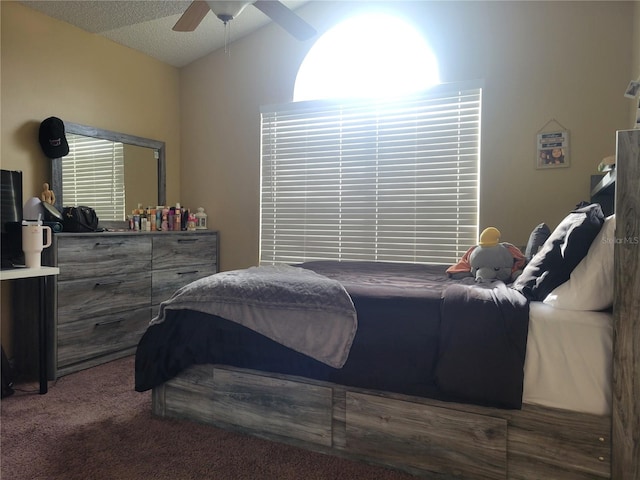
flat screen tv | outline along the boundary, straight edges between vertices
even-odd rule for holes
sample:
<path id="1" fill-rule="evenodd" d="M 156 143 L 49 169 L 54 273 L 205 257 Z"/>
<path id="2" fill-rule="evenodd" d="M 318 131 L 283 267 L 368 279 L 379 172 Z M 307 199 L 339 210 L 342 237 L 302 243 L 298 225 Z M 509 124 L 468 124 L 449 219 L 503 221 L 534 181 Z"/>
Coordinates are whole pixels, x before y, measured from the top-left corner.
<path id="1" fill-rule="evenodd" d="M 23 213 L 23 179 L 22 172 L 2 169 L 0 172 L 0 206 L 1 216 L 0 220 L 1 236 L 0 241 L 2 261 L 2 268 L 8 268 L 24 263 L 21 241 L 21 224 Z"/>

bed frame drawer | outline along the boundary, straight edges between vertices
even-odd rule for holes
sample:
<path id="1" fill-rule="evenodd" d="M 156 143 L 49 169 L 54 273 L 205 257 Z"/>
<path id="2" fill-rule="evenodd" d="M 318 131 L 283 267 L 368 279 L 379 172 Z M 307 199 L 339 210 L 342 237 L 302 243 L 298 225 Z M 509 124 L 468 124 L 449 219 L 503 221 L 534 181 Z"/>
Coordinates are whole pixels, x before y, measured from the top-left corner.
<path id="1" fill-rule="evenodd" d="M 346 392 L 346 438 L 349 451 L 380 459 L 387 464 L 426 470 L 456 477 L 480 479 L 505 479 L 507 468 L 507 420 L 470 413 L 464 413 L 447 409 L 354 392 Z"/>
<path id="2" fill-rule="evenodd" d="M 609 479 L 611 467 L 611 423 L 608 417 L 583 414 L 567 411 L 555 411 L 531 405 L 526 406 L 510 420 L 508 444 L 509 454 L 509 464 L 513 473 L 509 478 L 515 480 L 533 480 L 541 478 L 569 478 L 577 480 Z"/>
<path id="3" fill-rule="evenodd" d="M 189 380 L 173 379 L 165 383 L 161 389 L 154 390 L 154 408 L 156 414 L 164 416 L 180 411 L 180 416 L 225 427 L 232 426 L 237 431 L 243 431 L 259 436 L 261 432 L 267 434 L 269 438 L 295 439 L 310 444 L 330 447 L 332 442 L 332 389 L 328 387 L 216 368 L 204 365 L 191 367 L 182 375 Z M 203 404 L 203 392 L 213 392 Z M 173 399 L 165 402 L 160 396 Z"/>
<path id="4" fill-rule="evenodd" d="M 312 443 L 331 446 L 331 416 L 332 394 L 331 388 L 294 382 L 282 379 L 263 377 L 244 373 L 221 370 L 214 370 L 214 388 L 217 393 L 214 404 L 215 415 L 223 421 L 257 430 L 290 437 L 295 427 L 295 438 Z"/>

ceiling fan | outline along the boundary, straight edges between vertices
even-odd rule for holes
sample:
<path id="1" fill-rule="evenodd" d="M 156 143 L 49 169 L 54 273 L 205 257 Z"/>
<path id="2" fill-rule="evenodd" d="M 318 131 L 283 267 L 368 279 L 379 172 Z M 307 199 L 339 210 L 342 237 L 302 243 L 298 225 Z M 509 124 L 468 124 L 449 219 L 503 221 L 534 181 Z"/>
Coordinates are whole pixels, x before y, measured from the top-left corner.
<path id="1" fill-rule="evenodd" d="M 191 32 L 195 30 L 210 10 L 226 25 L 235 18 L 249 5 L 253 5 L 269 17 L 293 36 L 300 40 L 307 40 L 316 34 L 316 30 L 281 2 L 273 0 L 235 1 L 214 1 L 194 0 L 174 26 L 173 31 Z"/>

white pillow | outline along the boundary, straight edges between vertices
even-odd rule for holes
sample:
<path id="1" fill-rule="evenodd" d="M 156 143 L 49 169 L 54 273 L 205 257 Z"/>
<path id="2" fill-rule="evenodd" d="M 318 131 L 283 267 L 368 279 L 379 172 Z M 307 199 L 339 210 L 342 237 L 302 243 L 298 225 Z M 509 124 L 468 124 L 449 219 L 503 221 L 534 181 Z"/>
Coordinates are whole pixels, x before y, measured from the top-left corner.
<path id="1" fill-rule="evenodd" d="M 572 310 L 595 311 L 609 308 L 613 303 L 614 256 L 615 234 L 615 214 L 607 217 L 600 231 L 592 243 L 587 254 L 572 272 L 568 281 L 557 287 L 544 298 L 544 303 L 557 308 Z"/>

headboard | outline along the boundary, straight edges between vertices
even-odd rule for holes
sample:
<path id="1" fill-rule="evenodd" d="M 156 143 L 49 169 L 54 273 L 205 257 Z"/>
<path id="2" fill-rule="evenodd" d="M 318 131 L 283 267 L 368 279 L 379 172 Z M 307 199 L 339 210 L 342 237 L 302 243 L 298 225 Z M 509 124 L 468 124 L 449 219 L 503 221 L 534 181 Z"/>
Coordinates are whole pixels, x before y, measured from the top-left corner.
<path id="1" fill-rule="evenodd" d="M 640 271 L 640 130 L 617 131 L 616 168 L 617 172 L 615 212 L 616 211 L 614 307 L 613 401 L 612 422 L 612 467 L 611 478 L 618 480 L 640 480 Z"/>

